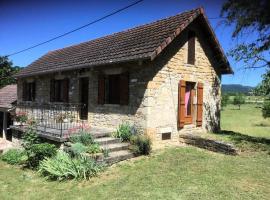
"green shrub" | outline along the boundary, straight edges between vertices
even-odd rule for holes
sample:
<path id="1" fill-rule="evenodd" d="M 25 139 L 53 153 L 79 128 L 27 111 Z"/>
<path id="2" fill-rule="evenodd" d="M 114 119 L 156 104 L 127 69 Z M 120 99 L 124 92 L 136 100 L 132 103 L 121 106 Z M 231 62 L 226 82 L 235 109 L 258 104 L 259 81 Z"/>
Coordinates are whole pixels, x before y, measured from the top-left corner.
<path id="1" fill-rule="evenodd" d="M 70 142 L 75 143 L 81 143 L 86 146 L 91 144 L 94 143 L 94 140 L 91 134 L 89 134 L 89 133 L 82 130 L 76 135 L 74 135 L 69 138 Z"/>
<path id="2" fill-rule="evenodd" d="M 136 135 L 131 137 L 131 147 L 130 147 L 133 152 L 137 155 L 149 155 L 151 151 L 151 141 L 149 137 L 145 135 Z"/>
<path id="3" fill-rule="evenodd" d="M 38 144 L 40 142 L 38 137 L 37 134 L 36 130 L 31 126 L 29 126 L 26 131 L 23 135 L 22 140 L 22 145 L 25 149 L 27 152 L 29 148 L 30 150 L 33 144 Z"/>
<path id="4" fill-rule="evenodd" d="M 262 108 L 262 114 L 264 118 L 270 118 L 270 101 L 265 101 Z"/>
<path id="5" fill-rule="evenodd" d="M 135 130 L 134 126 L 132 126 L 128 123 L 124 123 L 120 124 L 117 130 L 113 135 L 114 137 L 119 138 L 123 141 L 130 141 L 131 136 L 134 134 L 135 134 L 136 130 Z"/>
<path id="6" fill-rule="evenodd" d="M 42 143 L 38 144 L 33 144 L 31 148 L 29 149 L 27 161 L 28 166 L 32 168 L 37 168 L 39 165 L 40 161 L 41 161 L 46 157 L 51 157 L 56 155 L 57 151 L 57 149 L 55 145 L 47 143 Z"/>
<path id="7" fill-rule="evenodd" d="M 68 153 L 73 157 L 79 156 L 81 153 L 85 153 L 86 152 L 88 148 L 86 146 L 79 142 L 72 144 L 70 148 L 68 149 Z"/>
<path id="8" fill-rule="evenodd" d="M 14 165 L 21 164 L 27 159 L 26 152 L 24 150 L 18 149 L 10 149 L 1 156 L 1 159 L 9 164 Z"/>
<path id="9" fill-rule="evenodd" d="M 39 164 L 39 162 L 45 158 L 46 157 L 51 157 L 55 155 L 57 151 L 57 149 L 55 146 L 55 145 L 47 143 L 40 143 L 40 141 L 37 134 L 35 129 L 31 126 L 29 126 L 22 139 L 23 139 L 22 146 L 24 147 L 27 157 L 26 163 L 28 167 L 33 168 L 37 168 Z"/>
<path id="10" fill-rule="evenodd" d="M 97 143 L 93 143 L 95 144 L 91 144 L 91 145 L 87 147 L 87 153 L 94 154 L 94 153 L 98 153 L 102 152 L 102 150 L 99 144 Z"/>
<path id="11" fill-rule="evenodd" d="M 87 157 L 83 156 L 76 157 L 71 159 L 70 155 L 62 151 L 59 151 L 55 157 L 50 158 L 46 158 L 42 161 L 41 162 L 39 170 L 39 173 L 46 177 L 50 179 L 56 180 L 75 179 L 88 179 L 94 176 L 103 169 L 103 166 L 97 163 L 93 160 Z"/>

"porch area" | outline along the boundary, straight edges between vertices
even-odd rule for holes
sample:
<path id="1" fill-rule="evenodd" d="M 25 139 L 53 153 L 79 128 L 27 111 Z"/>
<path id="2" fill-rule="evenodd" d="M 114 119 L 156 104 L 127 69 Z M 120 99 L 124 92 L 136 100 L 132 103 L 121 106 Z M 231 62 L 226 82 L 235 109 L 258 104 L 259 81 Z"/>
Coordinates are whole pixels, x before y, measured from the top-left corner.
<path id="1" fill-rule="evenodd" d="M 92 127 L 86 119 L 85 121 L 85 116 L 82 117 L 82 113 L 85 114 L 85 105 L 81 104 L 67 103 L 52 103 L 44 104 L 29 102 L 26 102 L 17 104 L 16 115 L 26 116 L 27 122 L 23 123 L 16 121 L 14 123 L 11 127 L 13 133 L 18 134 L 23 134 L 28 128 L 29 124 L 33 124 L 33 128 L 36 129 L 38 135 L 43 138 L 57 142 L 61 143 L 67 141 L 74 131 L 75 130 L 81 130 L 85 129 L 89 132 L 95 137 L 100 137 L 104 135 L 107 135 L 113 132 L 113 130 L 105 128 L 96 127 Z"/>

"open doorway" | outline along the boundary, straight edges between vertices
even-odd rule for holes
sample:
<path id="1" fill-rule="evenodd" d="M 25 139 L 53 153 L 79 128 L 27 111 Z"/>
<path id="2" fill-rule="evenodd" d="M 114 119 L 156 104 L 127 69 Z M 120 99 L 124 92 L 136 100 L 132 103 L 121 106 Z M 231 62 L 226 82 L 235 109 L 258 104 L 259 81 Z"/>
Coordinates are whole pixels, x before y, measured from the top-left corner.
<path id="1" fill-rule="evenodd" d="M 89 88 L 89 78 L 87 77 L 82 77 L 84 78 L 80 78 L 80 84 L 79 82 L 80 88 L 80 102 L 82 105 L 80 112 L 80 119 L 85 120 L 89 119 L 88 118 L 88 104 Z"/>

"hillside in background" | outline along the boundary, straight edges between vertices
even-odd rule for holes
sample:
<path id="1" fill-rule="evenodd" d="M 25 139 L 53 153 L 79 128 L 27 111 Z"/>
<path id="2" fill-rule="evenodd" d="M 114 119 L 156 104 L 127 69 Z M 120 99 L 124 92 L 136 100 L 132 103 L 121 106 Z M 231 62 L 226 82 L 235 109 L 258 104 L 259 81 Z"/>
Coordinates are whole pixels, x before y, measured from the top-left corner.
<path id="1" fill-rule="evenodd" d="M 246 93 L 246 94 L 250 92 L 253 88 L 254 90 L 254 87 L 248 86 L 244 86 L 240 84 L 223 84 L 222 87 L 222 92 L 225 93 Z"/>

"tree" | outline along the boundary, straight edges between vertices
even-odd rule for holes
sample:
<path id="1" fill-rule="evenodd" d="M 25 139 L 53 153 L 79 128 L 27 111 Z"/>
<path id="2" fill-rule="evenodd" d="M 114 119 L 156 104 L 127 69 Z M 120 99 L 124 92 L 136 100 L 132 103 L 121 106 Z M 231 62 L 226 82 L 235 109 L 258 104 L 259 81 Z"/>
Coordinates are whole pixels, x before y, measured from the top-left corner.
<path id="1" fill-rule="evenodd" d="M 245 64 L 245 68 L 257 68 L 266 67 L 270 68 L 269 52 L 270 46 L 270 0 L 229 0 L 224 3 L 221 12 L 221 16 L 225 17 L 227 25 L 234 25 L 234 30 L 232 36 L 234 38 L 241 36 L 245 36 L 249 39 L 240 43 L 234 48 L 229 51 L 228 55 L 232 57 L 237 61 L 243 61 Z"/>
<path id="2" fill-rule="evenodd" d="M 225 93 L 225 94 L 222 95 L 221 102 L 221 107 L 223 108 L 227 106 L 229 99 L 229 95 Z"/>
<path id="3" fill-rule="evenodd" d="M 7 85 L 12 84 L 17 82 L 13 76 L 15 74 L 19 71 L 20 67 L 16 66 L 13 66 L 13 63 L 5 56 L 0 56 L 0 88 L 1 88 Z"/>
<path id="4" fill-rule="evenodd" d="M 266 97 L 270 98 L 270 70 L 268 70 L 262 77 L 263 79 L 259 85 L 257 86 L 256 87 L 253 92 L 255 94 L 253 95 L 260 96 L 268 96 Z"/>
<path id="5" fill-rule="evenodd" d="M 270 101 L 265 101 L 262 108 L 262 114 L 264 118 L 270 118 Z"/>
<path id="6" fill-rule="evenodd" d="M 239 107 L 239 111 L 241 106 L 241 105 L 245 103 L 245 100 L 244 95 L 239 93 L 239 94 L 236 95 L 233 100 L 233 104 L 238 106 Z"/>

